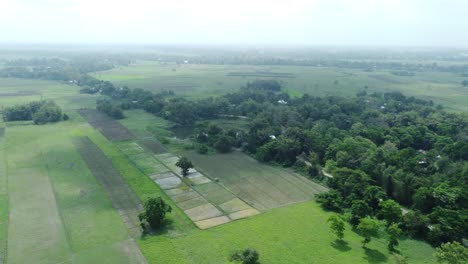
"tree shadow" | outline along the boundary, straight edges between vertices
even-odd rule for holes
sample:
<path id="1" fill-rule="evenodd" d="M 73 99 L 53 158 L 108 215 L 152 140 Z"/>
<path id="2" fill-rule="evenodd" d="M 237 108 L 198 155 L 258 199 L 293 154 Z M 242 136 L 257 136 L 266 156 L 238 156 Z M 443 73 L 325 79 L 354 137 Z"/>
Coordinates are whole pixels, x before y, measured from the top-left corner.
<path id="1" fill-rule="evenodd" d="M 338 239 L 330 243 L 332 247 L 338 250 L 343 252 L 351 250 L 351 247 L 347 244 L 349 243 L 343 240 L 338 240 Z"/>
<path id="2" fill-rule="evenodd" d="M 174 229 L 173 224 L 174 226 L 174 221 L 171 219 L 164 219 L 164 221 L 161 227 L 157 229 L 150 228 L 148 225 L 147 228 L 143 233 L 142 231 L 140 238 L 144 240 L 145 239 L 151 236 L 155 236 L 167 234 L 170 230 Z"/>
<path id="3" fill-rule="evenodd" d="M 386 262 L 388 259 L 388 257 L 384 254 L 379 251 L 374 249 L 364 248 L 366 256 L 365 259 L 370 263 L 379 263 Z"/>

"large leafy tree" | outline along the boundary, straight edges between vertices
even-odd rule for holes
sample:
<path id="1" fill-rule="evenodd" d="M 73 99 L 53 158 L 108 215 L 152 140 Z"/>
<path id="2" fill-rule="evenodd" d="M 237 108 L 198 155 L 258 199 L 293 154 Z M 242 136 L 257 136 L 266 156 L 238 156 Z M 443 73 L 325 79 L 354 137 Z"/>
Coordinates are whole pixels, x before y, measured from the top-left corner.
<path id="1" fill-rule="evenodd" d="M 148 223 L 150 227 L 154 229 L 158 229 L 162 227 L 167 212 L 168 214 L 172 209 L 170 205 L 166 204 L 164 200 L 160 197 L 156 197 L 154 198 L 150 198 L 145 202 L 144 207 L 144 211 L 138 215 L 141 225 L 144 230 L 146 229 L 146 223 Z"/>
<path id="2" fill-rule="evenodd" d="M 460 264 L 464 263 L 468 263 L 468 249 L 462 245 L 458 242 L 448 242 L 450 243 L 445 243 L 436 249 L 436 253 L 434 254 L 436 257 L 439 263 Z"/>
<path id="3" fill-rule="evenodd" d="M 380 209 L 377 215 L 381 218 L 381 219 L 386 220 L 388 226 L 394 223 L 398 223 L 401 219 L 402 215 L 402 212 L 399 204 L 393 200 L 389 199 L 389 200 L 382 201 L 380 204 Z"/>
<path id="4" fill-rule="evenodd" d="M 367 244 L 371 241 L 372 237 L 378 237 L 379 225 L 378 221 L 373 219 L 369 217 L 366 217 L 362 219 L 357 227 L 357 229 L 361 236 L 365 237 L 364 238 L 362 247 L 364 247 L 365 248 Z"/>

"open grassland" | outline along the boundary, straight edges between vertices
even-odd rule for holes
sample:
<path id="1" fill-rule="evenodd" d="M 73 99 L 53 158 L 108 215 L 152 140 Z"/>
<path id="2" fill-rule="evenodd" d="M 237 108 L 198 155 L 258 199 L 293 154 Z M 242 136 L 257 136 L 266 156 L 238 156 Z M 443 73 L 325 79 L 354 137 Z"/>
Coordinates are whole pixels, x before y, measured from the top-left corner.
<path id="1" fill-rule="evenodd" d="M 460 84 L 465 77 L 452 73 L 436 72 L 418 72 L 413 76 L 396 76 L 387 71 L 381 71 L 367 72 L 363 70 L 319 67 L 285 66 L 220 65 L 196 65 L 184 64 L 180 65 L 146 61 L 140 61 L 132 65 L 125 67 L 120 67 L 107 71 L 95 73 L 97 78 L 111 81 L 118 85 L 126 85 L 132 88 L 143 88 L 154 91 L 158 91 L 162 89 L 172 90 L 178 94 L 190 97 L 201 97 L 214 96 L 237 90 L 247 82 L 257 79 L 277 79 L 283 82 L 284 90 L 293 96 L 297 96 L 306 93 L 317 96 L 332 95 L 353 95 L 367 87 L 369 92 L 401 91 L 409 95 L 419 96 L 440 103 L 453 110 L 468 111 L 468 89 Z"/>
<path id="2" fill-rule="evenodd" d="M 9 214 L 10 220 L 8 236 L 8 263 L 141 263 L 138 247 L 129 238 L 128 231 L 104 191 L 81 158 L 73 144 L 74 133 L 96 133 L 86 124 L 75 121 L 81 117 L 74 113 L 70 121 L 41 126 L 25 125 L 7 127 L 6 140 L 6 157 L 8 166 Z"/>
<path id="3" fill-rule="evenodd" d="M 348 229 L 345 233 L 346 244 L 336 244 L 334 235 L 330 231 L 326 220 L 332 214 L 323 211 L 314 201 L 282 208 L 278 208 L 254 217 L 233 222 L 206 230 L 192 230 L 183 236 L 172 238 L 165 236 L 157 236 L 144 238 L 138 242 L 150 263 L 192 264 L 229 263 L 228 258 L 229 254 L 232 250 L 253 247 L 261 253 L 261 263 L 269 264 L 300 263 L 354 263 L 397 263 L 394 256 L 388 253 L 385 237 L 372 241 L 366 250 L 361 247 L 362 238 Z M 407 257 L 408 263 L 437 263 L 432 255 L 433 249 L 427 244 L 412 240 L 403 240 L 400 247 L 401 253 Z"/>
<path id="4" fill-rule="evenodd" d="M 194 152 L 187 152 L 183 153 L 193 161 L 195 166 L 212 178 L 218 178 L 220 184 L 222 184 L 234 194 L 255 208 L 263 211 L 278 207 L 289 205 L 293 203 L 301 202 L 312 199 L 315 194 L 326 191 L 326 188 L 288 170 L 263 164 L 240 152 L 235 151 L 227 154 L 205 155 L 198 154 Z"/>
<path id="5" fill-rule="evenodd" d="M 0 78 L 0 106 L 6 107 L 11 106 L 16 104 L 20 104 L 42 99 L 53 99 L 65 110 L 78 109 L 82 107 L 87 107 L 94 108 L 96 100 L 99 96 L 95 95 L 91 95 L 79 94 L 79 88 L 78 86 L 50 81 L 8 78 Z"/>

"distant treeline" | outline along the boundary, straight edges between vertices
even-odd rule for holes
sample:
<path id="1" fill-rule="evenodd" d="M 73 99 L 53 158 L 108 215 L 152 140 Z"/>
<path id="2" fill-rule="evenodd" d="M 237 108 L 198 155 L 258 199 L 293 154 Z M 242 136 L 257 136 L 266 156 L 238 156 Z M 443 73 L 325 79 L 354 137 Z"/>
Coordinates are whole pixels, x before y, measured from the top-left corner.
<path id="1" fill-rule="evenodd" d="M 51 122 L 56 122 L 62 120 L 67 120 L 68 116 L 62 113 L 62 109 L 53 101 L 49 100 L 43 100 L 41 101 L 34 101 L 26 104 L 18 105 L 10 107 L 3 109 L 3 117 L 5 121 L 25 121 L 32 120 L 36 124 L 43 124 Z"/>

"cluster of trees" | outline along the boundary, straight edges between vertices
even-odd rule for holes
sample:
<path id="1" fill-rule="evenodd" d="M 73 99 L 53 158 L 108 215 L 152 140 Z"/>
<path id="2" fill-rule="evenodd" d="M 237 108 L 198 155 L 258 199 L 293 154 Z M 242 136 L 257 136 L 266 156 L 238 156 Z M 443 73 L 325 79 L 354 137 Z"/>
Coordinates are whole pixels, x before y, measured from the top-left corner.
<path id="1" fill-rule="evenodd" d="M 115 119 L 120 119 L 124 118 L 124 115 L 122 109 L 115 103 L 108 99 L 98 99 L 96 105 L 96 109 L 102 112 Z"/>
<path id="2" fill-rule="evenodd" d="M 426 239 L 436 245 L 450 241 L 459 241 L 468 235 L 466 222 L 468 218 L 466 206 L 468 167 L 468 118 L 466 114 L 448 113 L 432 102 L 405 96 L 398 92 L 368 94 L 365 90 L 350 98 L 336 96 L 318 97 L 306 95 L 294 99 L 277 88 L 280 83 L 272 81 L 258 81 L 248 84 L 239 91 L 215 98 L 189 100 L 165 94 L 155 94 L 139 89 L 132 90 L 125 88 L 114 90 L 110 97 L 123 106 L 137 100 L 137 106 L 182 126 L 193 125 L 195 121 L 217 118 L 221 116 L 240 117 L 249 120 L 248 131 L 234 130 L 226 131 L 212 124 L 198 130 L 196 136 L 198 142 L 211 146 L 222 152 L 228 151 L 233 146 L 242 146 L 245 151 L 256 156 L 259 160 L 289 166 L 306 167 L 310 175 L 318 175 L 323 168 L 334 176 L 328 183 L 333 190 L 319 199 L 326 208 L 341 211 L 351 215 L 350 220 L 353 225 L 358 225 L 361 219 L 370 216 L 386 220 L 391 224 L 398 224 L 406 234 Z M 398 203 L 410 207 L 413 211 L 402 216 Z M 298 156 L 304 157 L 300 162 Z"/>
<path id="3" fill-rule="evenodd" d="M 196 141 L 200 144 L 197 148 L 197 151 L 201 154 L 206 154 L 208 150 L 207 145 L 215 149 L 220 153 L 226 153 L 231 151 L 232 147 L 241 147 L 243 135 L 241 131 L 233 129 L 226 130 L 217 125 L 213 123 L 208 123 L 200 126 L 199 127 L 195 136 Z"/>
<path id="4" fill-rule="evenodd" d="M 458 241 L 467 236 L 466 184 L 468 175 L 468 143 L 466 139 L 468 134 L 468 118 L 467 114 L 447 113 L 431 102 L 405 96 L 397 92 L 367 94 L 364 90 L 354 98 L 332 97 L 314 97 L 307 95 L 294 99 L 279 91 L 255 87 L 260 86 L 249 84 L 245 89 L 219 97 L 193 101 L 177 98 L 170 99 L 158 114 L 181 125 L 191 124 L 196 120 L 203 120 L 221 116 L 241 116 L 247 118 L 250 124 L 248 131 L 225 131 L 214 125 L 209 125 L 197 132 L 196 139 L 213 147 L 217 144 L 220 151 L 229 149 L 222 143 L 233 142 L 262 161 L 272 162 L 286 166 L 296 165 L 305 166 L 311 175 L 316 175 L 323 168 L 334 176 L 328 183 L 333 190 L 319 200 L 327 208 L 351 214 L 351 222 L 358 226 L 361 219 L 370 216 L 398 224 L 407 234 L 428 240 L 437 245 L 443 242 Z M 402 216 L 399 204 L 409 207 L 414 211 Z M 304 157 L 306 163 L 297 160 L 298 155 Z"/>
<path id="5" fill-rule="evenodd" d="M 57 122 L 61 120 L 68 120 L 68 115 L 62 113 L 62 109 L 52 100 L 42 100 L 40 101 L 35 101 L 25 104 L 8 107 L 3 110 L 3 117 L 5 121 L 23 121 L 32 120 L 36 124 L 43 124 L 51 122 Z"/>
<path id="6" fill-rule="evenodd" d="M 83 86 L 94 84 L 98 82 L 102 82 L 86 74 L 87 73 L 112 69 L 116 65 L 128 65 L 130 60 L 117 55 L 105 56 L 107 57 L 86 55 L 84 56 L 75 56 L 71 58 L 66 58 L 62 59 L 56 58 L 45 58 L 19 59 L 6 62 L 5 67 L 0 70 L 0 77 L 12 77 L 30 79 L 39 79 L 79 83 Z M 92 82 L 88 79 L 93 79 Z"/>

